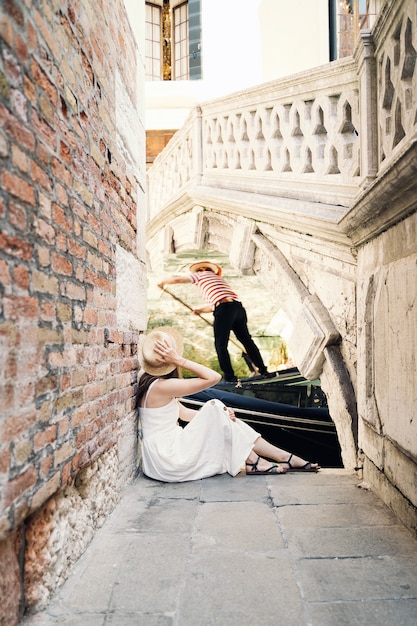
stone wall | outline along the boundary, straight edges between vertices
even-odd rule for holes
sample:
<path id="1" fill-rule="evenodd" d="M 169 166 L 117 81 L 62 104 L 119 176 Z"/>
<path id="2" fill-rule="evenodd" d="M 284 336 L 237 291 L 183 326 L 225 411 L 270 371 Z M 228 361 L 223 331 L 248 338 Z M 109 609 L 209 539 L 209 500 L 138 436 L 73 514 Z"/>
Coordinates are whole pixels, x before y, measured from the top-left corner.
<path id="1" fill-rule="evenodd" d="M 361 449 L 363 453 L 364 474 L 385 502 L 389 504 L 404 523 L 417 535 L 417 474 L 416 451 L 417 432 L 416 413 L 416 357 L 415 353 L 417 325 L 416 283 L 417 251 L 417 213 L 415 213 L 361 247 L 358 259 L 358 317 L 360 321 L 358 336 L 358 404 L 360 412 L 359 431 Z"/>
<path id="2" fill-rule="evenodd" d="M 137 226 L 144 223 L 145 135 L 141 120 L 143 62 L 122 0 L 99 3 L 88 0 L 75 6 L 71 2 L 29 3 L 7 0 L 0 6 L 0 435 L 0 551 L 1 623 L 15 625 L 26 606 L 38 607 L 65 578 L 68 570 L 116 502 L 122 484 L 134 476 L 138 463 L 135 387 L 137 376 L 137 337 L 146 326 L 146 289 L 144 271 L 144 229 Z"/>

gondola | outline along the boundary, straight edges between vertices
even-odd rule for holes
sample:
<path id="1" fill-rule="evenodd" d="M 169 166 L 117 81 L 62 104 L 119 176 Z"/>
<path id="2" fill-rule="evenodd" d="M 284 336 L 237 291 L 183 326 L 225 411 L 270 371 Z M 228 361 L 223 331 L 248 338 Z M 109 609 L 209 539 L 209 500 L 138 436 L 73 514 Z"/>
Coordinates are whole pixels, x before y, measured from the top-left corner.
<path id="1" fill-rule="evenodd" d="M 301 377 L 298 370 L 288 373 L 285 383 L 283 376 L 264 380 L 255 377 L 241 380 L 238 386 L 220 383 L 206 390 L 183 398 L 184 405 L 197 409 L 204 403 L 212 399 L 219 399 L 226 405 L 233 408 L 238 417 L 249 424 L 270 442 L 310 460 L 319 462 L 322 467 L 342 467 L 341 452 L 334 423 L 331 418 L 323 392 L 319 393 L 317 387 Z M 287 402 L 281 402 L 282 398 L 287 398 Z"/>

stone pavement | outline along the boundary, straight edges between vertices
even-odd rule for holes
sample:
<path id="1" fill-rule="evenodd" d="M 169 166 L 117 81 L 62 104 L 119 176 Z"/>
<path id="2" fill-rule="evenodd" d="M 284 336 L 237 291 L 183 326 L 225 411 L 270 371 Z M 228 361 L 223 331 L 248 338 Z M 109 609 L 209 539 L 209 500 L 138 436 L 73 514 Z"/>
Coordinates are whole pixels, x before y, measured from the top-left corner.
<path id="1" fill-rule="evenodd" d="M 163 484 L 141 477 L 125 489 L 119 504 L 76 565 L 71 576 L 44 611 L 21 622 L 26 626 L 48 626 L 52 624 L 75 626 L 342 626 L 347 625 L 386 626 L 417 625 L 417 540 L 369 490 L 360 487 L 357 478 L 344 470 L 321 470 L 318 474 L 296 473 L 274 476 L 223 476 L 181 484 Z"/>

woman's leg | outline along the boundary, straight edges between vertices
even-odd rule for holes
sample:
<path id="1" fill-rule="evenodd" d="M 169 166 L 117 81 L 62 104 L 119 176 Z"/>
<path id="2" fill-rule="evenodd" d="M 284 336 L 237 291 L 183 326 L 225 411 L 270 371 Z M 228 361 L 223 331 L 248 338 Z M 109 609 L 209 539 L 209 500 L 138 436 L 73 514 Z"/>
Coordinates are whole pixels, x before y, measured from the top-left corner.
<path id="1" fill-rule="evenodd" d="M 271 459 L 283 465 L 283 469 L 286 471 L 290 469 L 302 469 L 307 467 L 308 462 L 301 458 L 271 444 L 261 437 L 259 437 L 255 442 L 252 453 L 249 456 L 247 460 L 252 463 L 254 462 L 254 454 Z M 268 466 L 268 461 L 261 459 L 258 465 L 259 469 L 262 470 Z M 311 463 L 309 467 L 308 466 L 309 471 L 315 471 L 319 469 L 319 465 L 316 463 Z"/>

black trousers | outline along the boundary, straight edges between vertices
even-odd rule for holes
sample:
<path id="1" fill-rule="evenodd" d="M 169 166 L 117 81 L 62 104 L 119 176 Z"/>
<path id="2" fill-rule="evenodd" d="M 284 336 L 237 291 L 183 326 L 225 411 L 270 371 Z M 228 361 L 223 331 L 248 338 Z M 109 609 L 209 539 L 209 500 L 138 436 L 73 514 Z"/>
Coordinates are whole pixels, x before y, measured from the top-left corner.
<path id="1" fill-rule="evenodd" d="M 228 350 L 228 343 L 231 331 L 233 331 L 236 337 L 245 349 L 248 356 L 252 362 L 259 370 L 261 374 L 265 373 L 267 370 L 259 350 L 251 336 L 247 324 L 247 316 L 246 311 L 242 304 L 237 301 L 220 303 L 214 310 L 214 333 L 215 347 L 219 362 L 220 367 L 223 372 L 225 380 L 233 380 L 235 377 Z"/>

